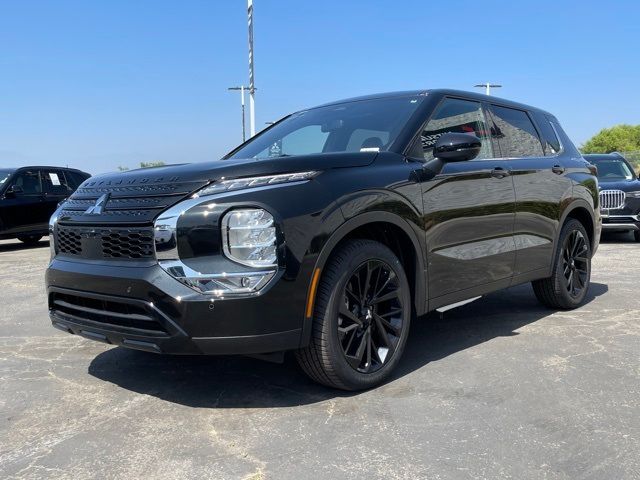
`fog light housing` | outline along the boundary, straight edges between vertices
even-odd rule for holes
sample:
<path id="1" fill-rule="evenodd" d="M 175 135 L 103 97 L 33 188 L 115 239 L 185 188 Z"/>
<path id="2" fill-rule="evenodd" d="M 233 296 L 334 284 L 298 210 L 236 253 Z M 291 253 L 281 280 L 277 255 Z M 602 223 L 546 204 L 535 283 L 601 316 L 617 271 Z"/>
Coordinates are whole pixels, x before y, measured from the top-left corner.
<path id="1" fill-rule="evenodd" d="M 232 210 L 224 215 L 222 222 L 222 234 L 223 250 L 227 258 L 237 263 L 252 267 L 277 267 L 277 234 L 273 216 L 264 209 L 253 208 Z"/>
<path id="2" fill-rule="evenodd" d="M 167 260 L 160 262 L 160 266 L 173 277 L 187 286 L 201 293 L 223 298 L 226 296 L 247 295 L 251 295 L 258 294 L 262 288 L 266 286 L 269 282 L 276 274 L 275 270 L 250 271 L 242 272 L 228 272 L 207 274 L 195 271 L 178 260 L 171 261 Z"/>

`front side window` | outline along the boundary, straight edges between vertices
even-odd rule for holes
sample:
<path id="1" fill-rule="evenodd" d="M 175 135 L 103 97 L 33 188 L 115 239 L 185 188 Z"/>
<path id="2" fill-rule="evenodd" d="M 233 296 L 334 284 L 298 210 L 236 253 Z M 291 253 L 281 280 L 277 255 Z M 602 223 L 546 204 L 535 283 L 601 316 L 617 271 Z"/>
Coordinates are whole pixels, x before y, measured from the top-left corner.
<path id="1" fill-rule="evenodd" d="M 507 158 L 540 157 L 544 155 L 541 143 L 536 130 L 531 120 L 525 111 L 493 105 L 492 104 L 491 109 L 493 114 L 495 133 L 494 137 L 497 138 L 500 148 L 502 157 Z"/>
<path id="2" fill-rule="evenodd" d="M 383 151 L 390 148 L 422 100 L 422 97 L 410 96 L 400 96 L 356 101 L 316 108 L 296 113 L 279 122 L 263 133 L 257 136 L 227 158 L 244 158 L 269 159 L 287 156 L 339 152 Z"/>
<path id="3" fill-rule="evenodd" d="M 482 141 L 481 151 L 476 158 L 492 158 L 491 142 L 482 107 L 480 103 L 466 100 L 447 98 L 441 102 L 422 131 L 420 138 L 421 149 L 425 160 L 433 160 L 433 149 L 438 138 L 446 133 L 466 133 L 475 135 Z"/>
<path id="4" fill-rule="evenodd" d="M 39 172 L 37 171 L 22 171 L 16 175 L 12 185 L 16 188 L 16 193 L 23 195 L 38 195 L 42 193 L 42 187 Z"/>

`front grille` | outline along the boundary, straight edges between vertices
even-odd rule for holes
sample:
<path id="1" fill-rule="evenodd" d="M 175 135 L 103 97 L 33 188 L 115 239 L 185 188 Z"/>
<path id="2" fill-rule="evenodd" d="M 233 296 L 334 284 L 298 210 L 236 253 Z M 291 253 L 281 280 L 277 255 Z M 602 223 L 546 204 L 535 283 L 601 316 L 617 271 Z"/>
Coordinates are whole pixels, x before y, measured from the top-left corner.
<path id="1" fill-rule="evenodd" d="M 624 207 L 625 203 L 625 199 L 626 195 L 624 191 L 618 190 L 601 190 L 599 196 L 600 194 L 600 204 L 601 208 L 606 209 L 619 209 Z"/>
<path id="2" fill-rule="evenodd" d="M 104 226 L 118 224 L 135 225 L 150 224 L 160 212 L 174 205 L 208 183 L 207 181 L 181 181 L 177 179 L 159 179 L 153 182 L 127 185 L 121 184 L 127 181 L 126 177 L 114 176 L 112 185 L 107 181 L 89 179 L 63 203 L 58 219 L 59 222 L 69 224 L 95 225 Z M 97 211 L 93 208 L 100 199 L 104 200 Z"/>
<path id="3" fill-rule="evenodd" d="M 149 229 L 143 230 L 110 230 L 105 232 L 102 237 L 102 253 L 105 258 L 129 258 L 133 259 L 146 258 L 152 258 L 154 250 L 154 241 L 153 230 Z"/>
<path id="4" fill-rule="evenodd" d="M 59 229 L 55 241 L 58 252 L 74 255 L 82 255 L 82 239 L 78 231 L 71 229 Z"/>
<path id="5" fill-rule="evenodd" d="M 110 228 L 88 227 L 76 227 L 64 225 L 57 225 L 55 233 L 55 248 L 58 253 L 90 259 L 149 259 L 154 258 L 154 237 L 152 227 L 134 228 L 114 227 Z"/>
<path id="6" fill-rule="evenodd" d="M 51 293 L 49 307 L 53 314 L 77 322 L 88 323 L 103 328 L 111 328 L 116 327 L 135 330 L 139 333 L 167 335 L 169 333 L 157 317 L 157 313 L 142 306 L 138 303 L 130 301 L 122 301 L 116 298 L 105 299 L 64 293 L 55 292 Z"/>

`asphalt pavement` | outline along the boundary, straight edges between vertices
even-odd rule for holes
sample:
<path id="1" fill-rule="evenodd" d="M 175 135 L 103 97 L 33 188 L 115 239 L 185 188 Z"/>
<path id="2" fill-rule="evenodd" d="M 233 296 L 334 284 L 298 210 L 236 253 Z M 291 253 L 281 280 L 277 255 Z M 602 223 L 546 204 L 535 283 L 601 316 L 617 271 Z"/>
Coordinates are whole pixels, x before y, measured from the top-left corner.
<path id="1" fill-rule="evenodd" d="M 344 479 L 640 479 L 640 247 L 628 235 L 607 236 L 594 260 L 591 288 L 585 305 L 572 312 L 547 310 L 538 304 L 529 285 L 513 287 L 441 315 L 433 313 L 413 323 L 405 356 L 392 380 L 368 392 L 350 394 L 320 387 L 306 378 L 290 356 L 282 366 L 242 357 L 182 357 L 160 356 L 97 343 L 53 329 L 48 319 L 43 276 L 50 255 L 45 241 L 30 249 L 15 241 L 0 241 L 0 478 L 111 479 Z"/>

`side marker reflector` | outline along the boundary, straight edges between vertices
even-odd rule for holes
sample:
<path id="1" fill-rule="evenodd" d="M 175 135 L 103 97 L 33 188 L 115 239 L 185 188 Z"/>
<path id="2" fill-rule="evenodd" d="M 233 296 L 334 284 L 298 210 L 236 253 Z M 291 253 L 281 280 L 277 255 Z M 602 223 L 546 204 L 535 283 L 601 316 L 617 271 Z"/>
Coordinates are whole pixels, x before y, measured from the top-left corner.
<path id="1" fill-rule="evenodd" d="M 308 296 L 307 300 L 306 311 L 306 318 L 311 318 L 313 314 L 313 309 L 317 287 L 319 281 L 320 275 L 320 268 L 316 268 L 313 275 Z"/>

